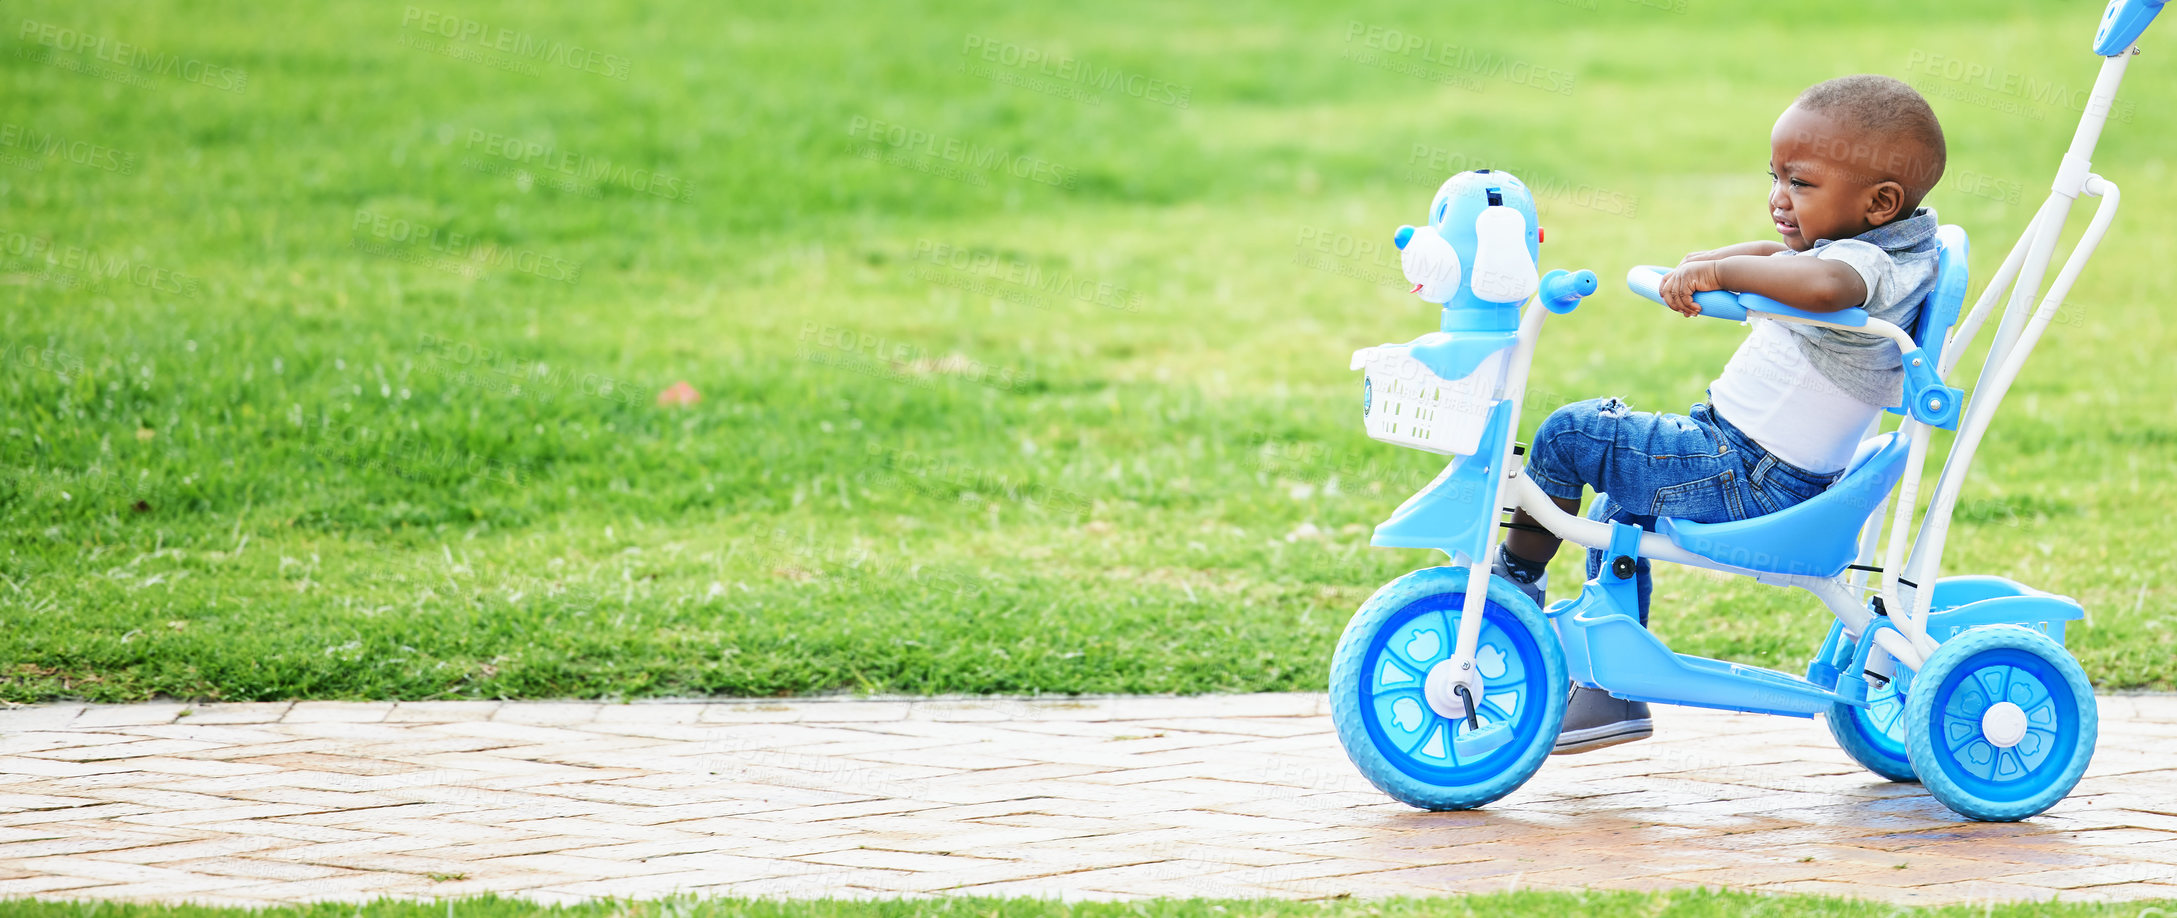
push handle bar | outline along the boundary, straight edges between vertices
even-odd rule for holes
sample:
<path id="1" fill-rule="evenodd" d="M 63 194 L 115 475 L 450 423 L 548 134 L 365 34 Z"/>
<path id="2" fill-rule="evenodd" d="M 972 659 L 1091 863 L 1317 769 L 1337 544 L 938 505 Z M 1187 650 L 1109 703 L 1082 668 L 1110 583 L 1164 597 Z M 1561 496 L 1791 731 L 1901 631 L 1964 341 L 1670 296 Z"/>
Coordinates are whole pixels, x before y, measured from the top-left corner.
<path id="1" fill-rule="evenodd" d="M 2094 39 L 2093 52 L 2099 56 L 2108 57 L 2126 53 L 2164 6 L 2165 0 L 2111 0 L 2106 9 Z"/>

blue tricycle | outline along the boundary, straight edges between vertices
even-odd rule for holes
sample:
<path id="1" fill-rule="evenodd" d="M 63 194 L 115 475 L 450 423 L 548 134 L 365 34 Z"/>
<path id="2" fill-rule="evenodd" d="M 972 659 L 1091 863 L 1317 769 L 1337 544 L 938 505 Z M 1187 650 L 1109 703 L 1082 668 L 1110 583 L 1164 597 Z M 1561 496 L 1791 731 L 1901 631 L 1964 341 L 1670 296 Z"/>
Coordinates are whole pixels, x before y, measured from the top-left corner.
<path id="1" fill-rule="evenodd" d="M 2088 677 L 2064 646 L 2065 623 L 2083 617 L 2079 603 L 1996 575 L 1942 576 L 1941 562 L 1954 511 L 1975 454 L 2006 394 L 2107 230 L 2121 199 L 2117 185 L 2089 171 L 2090 159 L 2139 35 L 2163 4 L 2154 0 L 2113 0 L 2093 44 L 2102 67 L 2047 199 L 1968 313 L 1966 232 L 1942 226 L 1937 283 L 1908 330 L 1853 310 L 1811 314 L 1756 295 L 1714 291 L 1696 296 L 1705 316 L 1739 320 L 1751 315 L 1888 337 L 1901 351 L 1907 379 L 1896 430 L 1871 429 L 1842 476 L 1819 495 L 1779 512 L 1724 524 L 1658 518 L 1653 531 L 1564 513 L 1523 473 L 1514 437 L 1534 351 L 1546 316 L 1569 314 L 1598 287 L 1592 271 L 1535 273 L 1541 238 L 1531 193 L 1514 175 L 1485 169 L 1451 176 L 1433 198 L 1426 227 L 1401 227 L 1396 236 L 1407 278 L 1424 299 L 1442 304 L 1440 330 L 1409 342 L 1356 351 L 1351 368 L 1364 371 L 1363 416 L 1371 438 L 1455 457 L 1443 472 L 1374 530 L 1373 545 L 1443 550 L 1451 565 L 1418 570 L 1383 586 L 1357 610 L 1335 650 L 1329 690 L 1336 730 L 1352 761 L 1371 782 L 1397 800 L 1432 811 L 1480 807 L 1521 787 L 1553 750 L 1572 683 L 1638 701 L 1823 719 L 1845 753 L 1884 779 L 1921 782 L 1938 801 L 1971 820 L 2010 821 L 2041 814 L 2072 791 L 2093 756 L 2097 707 Z M 1689 565 L 1812 592 L 1836 618 L 1802 675 L 1675 653 L 1638 622 L 1634 578 L 1639 558 Z M 1577 597 L 1541 609 L 1488 568 L 1503 511 L 1518 507 L 1560 538 L 1602 552 L 1599 570 Z M 2005 303 L 1971 398 L 1945 380 L 2001 300 Z M 2100 198 L 2089 225 L 2043 294 L 2042 287 L 2066 220 L 2079 195 Z M 1924 462 L 1936 429 L 1956 432 L 1923 518 L 1915 525 Z M 1636 267 L 1627 277 L 1631 290 L 1657 302 L 1662 268 Z"/>

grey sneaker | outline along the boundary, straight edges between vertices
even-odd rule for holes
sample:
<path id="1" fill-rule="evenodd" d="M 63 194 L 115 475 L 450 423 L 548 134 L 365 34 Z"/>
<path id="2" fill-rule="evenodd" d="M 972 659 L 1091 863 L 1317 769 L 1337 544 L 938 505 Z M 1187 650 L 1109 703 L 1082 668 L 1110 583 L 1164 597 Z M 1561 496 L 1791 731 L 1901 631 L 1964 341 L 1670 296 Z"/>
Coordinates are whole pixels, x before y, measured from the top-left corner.
<path id="1" fill-rule="evenodd" d="M 1533 601 L 1538 609 L 1547 609 L 1546 598 L 1547 572 L 1531 583 L 1524 582 L 1514 574 L 1503 557 L 1504 548 L 1500 545 L 1494 554 L 1491 570 L 1492 574 L 1503 579 L 1517 587 L 1528 598 Z"/>
<path id="2" fill-rule="evenodd" d="M 1552 751 L 1553 755 L 1581 753 L 1651 737 L 1653 730 L 1649 710 L 1645 703 L 1619 699 L 1599 690 L 1575 685 L 1569 698 L 1560 734 Z"/>

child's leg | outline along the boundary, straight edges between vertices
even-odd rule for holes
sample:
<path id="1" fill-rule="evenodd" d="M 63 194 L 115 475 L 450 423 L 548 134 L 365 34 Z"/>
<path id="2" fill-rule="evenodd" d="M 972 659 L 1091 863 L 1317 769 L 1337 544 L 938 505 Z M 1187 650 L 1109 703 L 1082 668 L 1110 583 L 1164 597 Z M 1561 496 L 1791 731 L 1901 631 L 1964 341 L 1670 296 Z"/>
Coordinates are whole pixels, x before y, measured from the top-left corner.
<path id="1" fill-rule="evenodd" d="M 1536 533 L 1514 529 L 1508 534 L 1502 547 L 1511 556 L 1500 559 L 1500 572 L 1521 586 L 1541 580 L 1541 567 L 1548 562 L 1533 562 L 1521 540 L 1522 535 L 1532 537 Z M 1624 510 L 1608 494 L 1599 494 L 1585 515 L 1589 520 L 1631 524 L 1653 532 L 1655 517 L 1632 514 Z M 1647 626 L 1652 583 L 1651 565 L 1648 558 L 1637 559 L 1635 580 L 1639 620 L 1643 627 Z M 1587 576 L 1591 581 L 1599 575 L 1605 552 L 1600 549 L 1588 549 Z M 1551 541 L 1537 553 L 1544 557 L 1554 555 L 1560 541 L 1545 533 L 1541 533 Z M 1569 513 L 1578 513 L 1577 503 L 1552 498 L 1553 502 Z M 1513 518 L 1516 524 L 1526 518 L 1529 525 L 1535 525 L 1523 511 L 1516 511 Z M 1539 542 L 1531 541 L 1525 545 L 1535 545 Z M 1544 604 L 1537 598 L 1537 605 Z"/>
<path id="2" fill-rule="evenodd" d="M 1591 508 L 1590 517 L 1651 528 L 1658 515 L 1713 522 L 1745 516 L 1744 457 L 1707 415 L 1706 406 L 1696 406 L 1693 417 L 1637 412 L 1618 399 L 1598 399 L 1566 405 L 1545 418 L 1530 449 L 1526 472 L 1561 509 L 1575 507 L 1583 486 L 1608 495 Z M 1553 753 L 1575 753 L 1641 739 L 1653 734 L 1647 705 L 1576 687 Z M 1515 556 L 1506 562 L 1546 563 L 1560 545 L 1552 535 L 1514 530 L 1506 544 Z M 1653 579 L 1647 559 L 1636 566 L 1636 591 L 1640 621 L 1646 626 Z M 1600 573 L 1601 552 L 1590 552 L 1589 576 Z"/>
<path id="3" fill-rule="evenodd" d="M 1576 508 L 1583 486 L 1608 495 L 1630 523 L 1636 519 L 1649 526 L 1658 515 L 1710 523 L 1746 517 L 1745 457 L 1709 416 L 1705 405 L 1696 406 L 1692 416 L 1637 412 L 1617 398 L 1573 402 L 1554 411 L 1541 423 L 1529 452 L 1525 473 L 1561 508 Z M 1555 553 L 1560 541 L 1548 533 L 1513 530 L 1506 543 L 1518 560 L 1545 565 Z M 1514 522 L 1533 522 L 1525 513 L 1517 513 Z"/>

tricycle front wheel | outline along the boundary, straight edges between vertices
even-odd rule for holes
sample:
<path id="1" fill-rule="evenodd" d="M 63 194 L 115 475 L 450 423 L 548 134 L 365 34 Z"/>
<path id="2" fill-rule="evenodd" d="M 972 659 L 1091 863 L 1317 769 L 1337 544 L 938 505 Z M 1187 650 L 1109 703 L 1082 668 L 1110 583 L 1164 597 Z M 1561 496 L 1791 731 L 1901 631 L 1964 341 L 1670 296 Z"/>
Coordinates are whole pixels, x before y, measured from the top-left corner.
<path id="1" fill-rule="evenodd" d="M 1563 655 L 1554 631 L 1539 609 L 1510 583 L 1491 577 L 1476 657 L 1483 683 L 1476 726 L 1444 715 L 1431 706 L 1423 688 L 1432 667 L 1452 657 L 1470 573 L 1464 566 L 1417 570 L 1381 588 L 1355 613 L 1335 651 L 1329 689 L 1333 722 L 1350 759 L 1375 786 L 1399 801 L 1428 810 L 1472 809 L 1500 798 L 1522 785 L 1544 762 L 1560 730 L 1569 685 Z M 1475 741 L 1483 731 L 1493 731 L 1488 742 Z"/>

